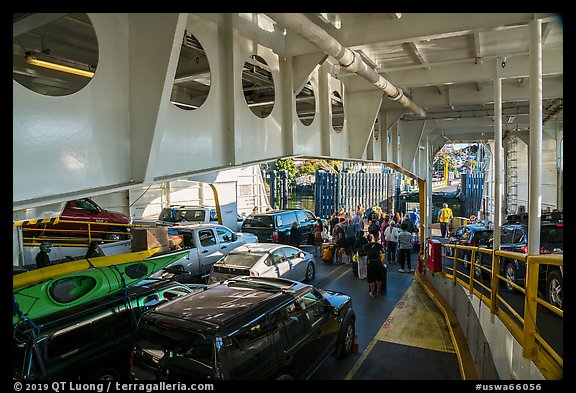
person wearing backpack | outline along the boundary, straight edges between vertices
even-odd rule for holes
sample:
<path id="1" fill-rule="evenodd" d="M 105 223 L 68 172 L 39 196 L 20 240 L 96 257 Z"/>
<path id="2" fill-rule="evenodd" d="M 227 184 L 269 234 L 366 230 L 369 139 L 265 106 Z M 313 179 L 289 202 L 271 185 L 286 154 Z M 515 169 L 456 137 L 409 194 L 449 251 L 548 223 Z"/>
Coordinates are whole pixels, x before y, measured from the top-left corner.
<path id="1" fill-rule="evenodd" d="M 368 233 L 373 235 L 376 241 L 378 241 L 380 237 L 379 235 L 380 233 L 380 226 L 378 221 L 376 217 L 373 217 L 369 225 L 368 229 Z"/>
<path id="2" fill-rule="evenodd" d="M 370 296 L 375 297 L 377 293 L 383 295 L 386 291 L 386 287 L 387 271 L 381 260 L 380 254 L 383 251 L 381 243 L 377 243 L 373 235 L 369 233 L 368 238 L 368 244 L 366 248 L 367 254 L 367 280 L 369 287 Z"/>

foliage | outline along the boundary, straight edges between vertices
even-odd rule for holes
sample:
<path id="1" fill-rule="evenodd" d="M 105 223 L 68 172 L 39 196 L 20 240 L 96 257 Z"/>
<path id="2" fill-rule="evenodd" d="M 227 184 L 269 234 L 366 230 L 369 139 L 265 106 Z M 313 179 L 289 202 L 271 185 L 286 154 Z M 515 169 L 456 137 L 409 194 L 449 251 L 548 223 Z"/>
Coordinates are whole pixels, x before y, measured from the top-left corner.
<path id="1" fill-rule="evenodd" d="M 276 160 L 276 171 L 278 172 L 284 170 L 288 171 L 288 176 L 289 186 L 294 186 L 296 177 L 298 176 L 298 170 L 295 164 L 293 159 L 289 158 L 287 159 L 280 159 Z"/>

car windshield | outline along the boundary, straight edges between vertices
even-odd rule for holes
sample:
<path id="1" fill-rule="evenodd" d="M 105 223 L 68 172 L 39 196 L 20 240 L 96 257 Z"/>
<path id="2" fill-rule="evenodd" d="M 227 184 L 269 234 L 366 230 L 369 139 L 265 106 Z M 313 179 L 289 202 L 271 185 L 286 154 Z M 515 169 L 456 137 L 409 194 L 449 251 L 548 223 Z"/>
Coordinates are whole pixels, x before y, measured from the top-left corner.
<path id="1" fill-rule="evenodd" d="M 239 253 L 241 252 L 235 253 L 234 252 L 227 255 L 221 259 L 218 263 L 219 264 L 231 265 L 243 267 L 251 267 L 266 254 L 260 253 L 252 253 L 254 252 Z"/>
<path id="2" fill-rule="evenodd" d="M 489 230 L 484 231 L 484 230 L 480 231 L 477 231 L 474 236 L 474 237 L 476 240 L 477 241 L 487 241 L 492 237 L 493 233 L 493 231 Z"/>
<path id="3" fill-rule="evenodd" d="M 266 228 L 273 227 L 273 221 L 272 216 L 264 215 L 250 215 L 252 216 L 247 217 L 244 222 L 244 226 L 249 227 L 259 227 Z"/>
<path id="4" fill-rule="evenodd" d="M 541 242 L 550 243 L 563 243 L 563 226 L 543 226 L 541 229 Z"/>
<path id="5" fill-rule="evenodd" d="M 205 222 L 205 209 L 197 209 L 175 208 L 164 208 L 161 213 L 159 217 L 159 221 L 172 222 L 179 222 L 183 221 L 196 222 Z"/>

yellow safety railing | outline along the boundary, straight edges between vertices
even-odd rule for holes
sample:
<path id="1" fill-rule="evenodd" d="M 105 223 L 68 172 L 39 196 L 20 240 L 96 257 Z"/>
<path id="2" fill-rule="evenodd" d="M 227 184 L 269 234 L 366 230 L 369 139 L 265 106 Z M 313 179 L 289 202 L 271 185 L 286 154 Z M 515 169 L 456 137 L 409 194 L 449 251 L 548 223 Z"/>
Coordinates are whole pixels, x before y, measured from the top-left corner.
<path id="1" fill-rule="evenodd" d="M 515 252 L 452 244 L 443 244 L 443 258 L 450 258 L 453 262 L 452 266 L 443 266 L 443 275 L 467 289 L 471 295 L 477 296 L 508 329 L 516 340 L 522 345 L 524 357 L 533 361 L 547 379 L 561 379 L 563 375 L 563 359 L 539 333 L 536 323 L 538 312 L 545 310 L 553 313 L 563 319 L 563 310 L 551 304 L 539 296 L 538 291 L 540 266 L 545 265 L 563 267 L 563 254 L 524 254 Z M 525 265 L 526 269 L 525 279 L 523 287 L 501 275 L 501 262 L 503 258 L 506 262 L 512 260 Z M 520 315 L 499 293 L 501 283 L 514 288 L 516 292 L 524 297 L 524 316 Z M 457 262 L 467 263 L 469 267 L 468 273 L 461 271 L 457 269 Z M 484 266 L 479 260 L 483 258 L 490 258 L 490 267 Z M 470 252 L 469 259 L 464 259 L 461 250 Z M 482 279 L 484 275 L 489 275 L 490 279 L 485 285 Z M 451 255 L 445 252 L 452 249 Z"/>
<path id="2" fill-rule="evenodd" d="M 106 238 L 110 235 L 117 234 L 121 238 L 130 238 L 130 232 L 132 228 L 146 227 L 149 225 L 141 224 L 122 224 L 118 223 L 64 220 L 59 220 L 58 223 L 66 224 L 66 223 L 83 227 L 74 229 L 63 229 L 46 225 L 39 227 L 22 227 L 23 231 L 28 233 L 23 238 L 23 246 L 39 246 L 42 241 L 49 241 L 53 246 L 70 247 L 87 246 L 94 240 L 104 243 L 109 242 L 114 242 L 119 240 Z M 29 233 L 38 233 L 38 236 L 30 236 Z"/>

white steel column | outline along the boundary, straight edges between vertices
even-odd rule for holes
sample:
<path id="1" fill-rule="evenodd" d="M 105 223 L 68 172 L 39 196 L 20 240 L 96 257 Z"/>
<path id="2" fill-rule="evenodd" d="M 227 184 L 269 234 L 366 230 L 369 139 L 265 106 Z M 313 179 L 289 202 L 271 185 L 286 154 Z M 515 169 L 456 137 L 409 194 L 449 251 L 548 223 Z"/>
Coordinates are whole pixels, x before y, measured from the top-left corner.
<path id="1" fill-rule="evenodd" d="M 432 234 L 432 209 L 433 205 L 432 198 L 432 185 L 431 168 L 433 160 L 430 139 L 427 134 L 425 141 L 424 148 L 425 146 L 425 155 L 426 181 L 426 212 L 420 212 L 422 218 L 424 214 L 426 218 L 424 231 L 425 239 L 431 238 Z"/>
<path id="2" fill-rule="evenodd" d="M 530 131 L 529 158 L 528 164 L 529 174 L 529 189 L 528 200 L 529 204 L 528 215 L 528 254 L 539 254 L 540 245 L 541 193 L 542 171 L 541 165 L 542 159 L 542 55 L 541 24 L 540 20 L 531 20 L 529 24 L 530 41 L 529 46 L 530 68 Z"/>
<path id="3" fill-rule="evenodd" d="M 502 217 L 502 202 L 504 189 L 503 184 L 504 173 L 503 156 L 504 152 L 502 144 L 502 108 L 501 69 L 505 67 L 505 59 L 499 57 L 496 62 L 496 76 L 494 80 L 494 138 L 495 142 L 494 153 L 494 207 L 494 224 L 493 247 L 495 250 L 500 248 Z"/>

